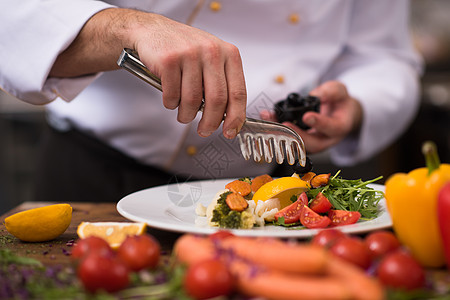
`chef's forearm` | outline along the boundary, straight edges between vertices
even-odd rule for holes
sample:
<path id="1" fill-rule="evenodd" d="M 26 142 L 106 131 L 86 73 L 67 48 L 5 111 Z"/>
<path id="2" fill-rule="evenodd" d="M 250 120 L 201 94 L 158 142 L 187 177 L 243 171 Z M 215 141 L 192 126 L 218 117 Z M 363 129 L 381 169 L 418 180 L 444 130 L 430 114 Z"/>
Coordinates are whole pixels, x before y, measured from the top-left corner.
<path id="1" fill-rule="evenodd" d="M 111 8 L 100 11 L 90 18 L 86 23 L 76 38 L 57 58 L 49 74 L 49 77 L 75 77 L 105 71 L 114 70 L 118 68 L 116 61 L 124 47 L 133 47 L 129 41 L 129 32 L 132 26 L 131 20 L 134 20 L 137 14 L 143 14 L 143 12 L 133 10 L 117 8 Z"/>

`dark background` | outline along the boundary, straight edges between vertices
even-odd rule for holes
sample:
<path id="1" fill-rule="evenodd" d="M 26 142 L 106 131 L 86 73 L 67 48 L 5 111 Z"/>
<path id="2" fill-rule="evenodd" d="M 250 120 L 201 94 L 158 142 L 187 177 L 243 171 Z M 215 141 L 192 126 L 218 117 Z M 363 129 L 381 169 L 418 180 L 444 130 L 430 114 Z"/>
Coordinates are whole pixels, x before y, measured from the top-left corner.
<path id="1" fill-rule="evenodd" d="M 361 178 L 367 180 L 383 175 L 383 179 L 378 183 L 383 183 L 392 174 L 398 172 L 407 172 L 413 169 L 424 165 L 424 159 L 421 153 L 421 144 L 427 140 L 432 140 L 437 144 L 440 157 L 442 162 L 450 163 L 450 17 L 450 1 L 444 0 L 416 0 L 412 2 L 411 17 L 411 33 L 418 49 L 422 54 L 427 65 L 422 80 L 422 95 L 420 111 L 410 128 L 394 144 L 372 159 L 356 166 L 343 168 L 335 166 L 330 163 L 326 154 L 312 156 L 315 173 L 334 173 L 340 169 L 342 177 L 349 179 Z M 32 200 L 33 177 L 35 173 L 35 159 L 42 130 L 45 123 L 44 118 L 43 108 L 29 105 L 8 96 L 0 91 L 0 215 L 22 202 Z M 292 169 L 288 167 L 281 167 L 279 174 L 290 174 Z M 62 203 L 65 195 L 61 195 Z"/>

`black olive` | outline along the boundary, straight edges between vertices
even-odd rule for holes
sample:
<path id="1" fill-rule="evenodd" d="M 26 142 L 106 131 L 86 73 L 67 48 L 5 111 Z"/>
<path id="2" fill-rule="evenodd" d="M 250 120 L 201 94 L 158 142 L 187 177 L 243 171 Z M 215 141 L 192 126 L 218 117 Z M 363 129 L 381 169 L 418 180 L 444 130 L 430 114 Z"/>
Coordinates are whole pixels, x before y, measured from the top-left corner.
<path id="1" fill-rule="evenodd" d="M 297 160 L 293 166 L 294 172 L 298 174 L 305 174 L 313 170 L 313 166 L 312 162 L 309 157 L 306 157 L 306 162 L 304 167 L 300 165 L 299 161 Z"/>

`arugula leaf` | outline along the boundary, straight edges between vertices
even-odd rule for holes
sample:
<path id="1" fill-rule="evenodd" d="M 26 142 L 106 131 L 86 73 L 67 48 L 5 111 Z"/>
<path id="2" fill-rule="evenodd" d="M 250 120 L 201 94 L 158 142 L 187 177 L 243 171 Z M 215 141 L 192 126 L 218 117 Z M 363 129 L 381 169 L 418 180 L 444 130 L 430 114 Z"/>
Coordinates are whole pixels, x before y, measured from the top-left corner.
<path id="1" fill-rule="evenodd" d="M 370 184 L 382 179 L 382 176 L 367 181 L 363 181 L 360 179 L 352 180 L 344 179 L 338 176 L 340 172 L 339 170 L 329 181 L 328 185 L 307 191 L 308 198 L 314 198 L 321 191 L 329 200 L 335 209 L 350 211 L 357 211 L 361 213 L 362 218 L 372 219 L 378 216 L 378 202 L 384 197 L 384 193 L 382 191 L 378 191 L 368 186 Z"/>

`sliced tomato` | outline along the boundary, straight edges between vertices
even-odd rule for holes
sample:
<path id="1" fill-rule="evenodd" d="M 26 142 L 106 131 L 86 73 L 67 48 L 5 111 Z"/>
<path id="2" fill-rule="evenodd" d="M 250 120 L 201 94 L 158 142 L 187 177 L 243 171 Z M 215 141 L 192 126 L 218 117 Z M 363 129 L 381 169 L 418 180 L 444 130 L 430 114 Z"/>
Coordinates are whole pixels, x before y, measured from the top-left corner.
<path id="1" fill-rule="evenodd" d="M 304 205 L 308 206 L 309 200 L 307 195 L 306 192 L 304 192 L 299 195 L 297 200 L 303 205 Z"/>
<path id="2" fill-rule="evenodd" d="M 287 224 L 291 224 L 299 221 L 300 219 L 301 212 L 302 208 L 307 206 L 302 204 L 301 200 L 296 201 L 290 205 L 282 209 L 275 214 L 275 220 L 278 221 L 282 216 L 284 219 L 284 223 Z"/>
<path id="3" fill-rule="evenodd" d="M 319 192 L 316 196 L 312 201 L 309 207 L 315 212 L 318 213 L 325 213 L 329 211 L 332 207 L 332 205 L 326 196 Z"/>
<path id="4" fill-rule="evenodd" d="M 325 228 L 329 226 L 331 222 L 330 218 L 326 216 L 322 216 L 318 214 L 312 210 L 307 206 L 304 206 L 301 211 L 300 221 L 302 225 L 310 229 L 321 228 Z"/>
<path id="5" fill-rule="evenodd" d="M 331 210 L 328 212 L 328 216 L 331 220 L 331 225 L 333 226 L 337 226 L 353 224 L 357 222 L 360 219 L 361 215 L 359 212 L 355 211 L 335 210 Z"/>

